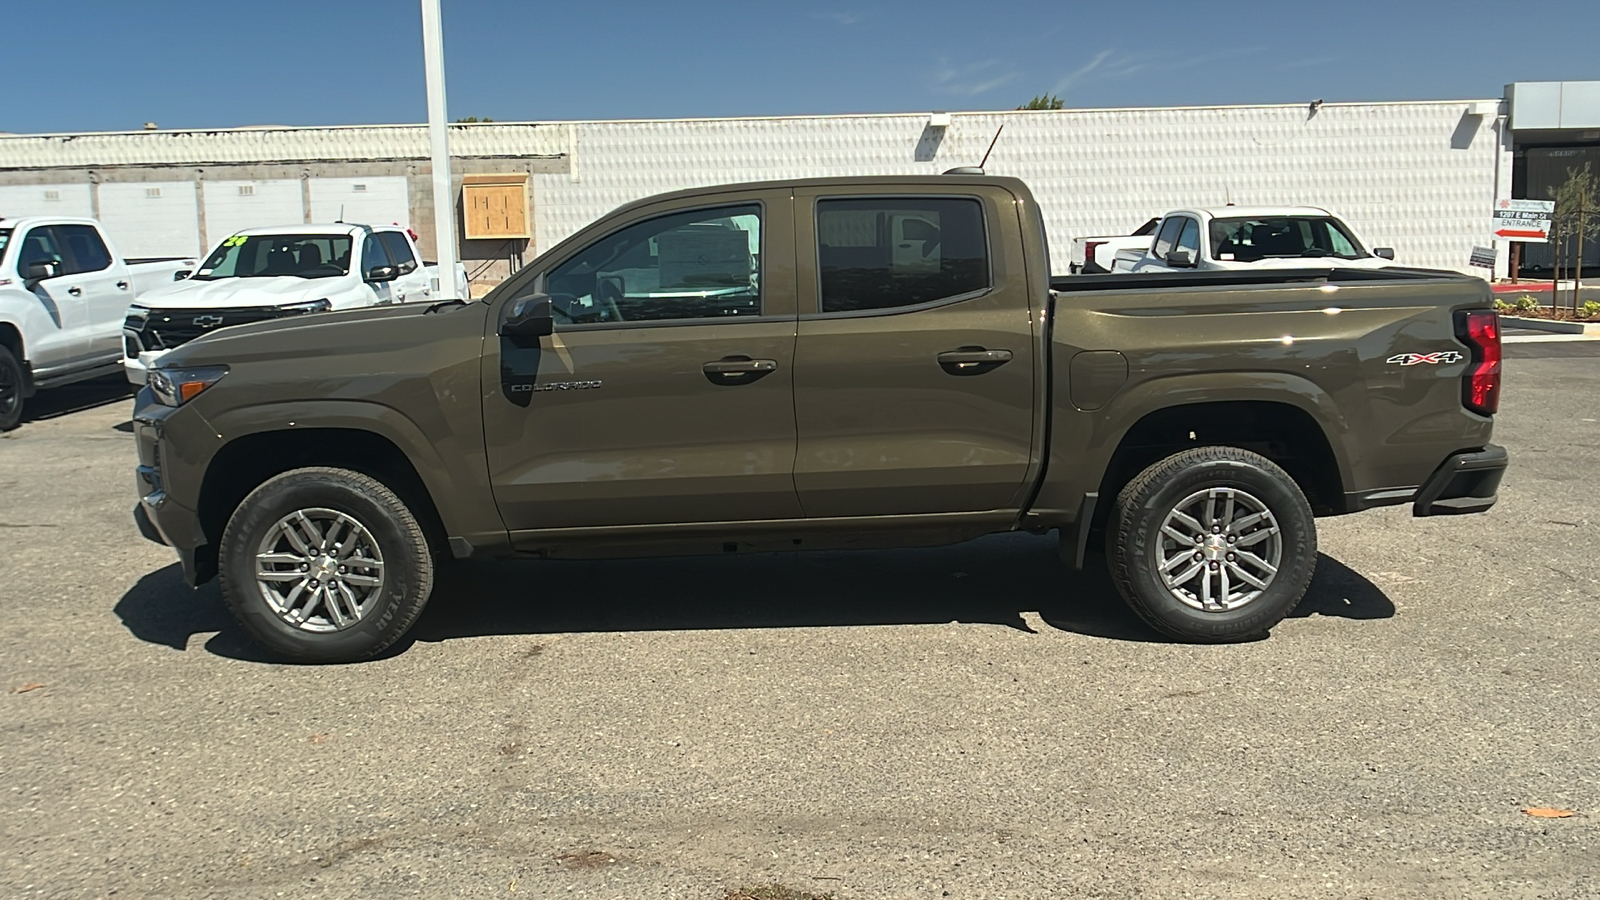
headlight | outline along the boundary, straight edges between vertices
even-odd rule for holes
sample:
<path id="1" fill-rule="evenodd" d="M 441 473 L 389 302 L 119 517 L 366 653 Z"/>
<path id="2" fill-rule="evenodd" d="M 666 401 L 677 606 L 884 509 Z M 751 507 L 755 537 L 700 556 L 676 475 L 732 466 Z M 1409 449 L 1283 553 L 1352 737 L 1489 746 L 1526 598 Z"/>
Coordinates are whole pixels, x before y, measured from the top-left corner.
<path id="1" fill-rule="evenodd" d="M 150 369 L 146 382 L 158 400 L 165 405 L 176 407 L 188 402 L 221 379 L 228 371 L 226 366 L 183 368 L 168 369 L 162 368 Z"/>
<path id="2" fill-rule="evenodd" d="M 308 302 L 285 305 L 278 307 L 279 311 L 287 315 L 294 315 L 327 311 L 331 309 L 332 305 L 329 299 L 324 298 Z"/>

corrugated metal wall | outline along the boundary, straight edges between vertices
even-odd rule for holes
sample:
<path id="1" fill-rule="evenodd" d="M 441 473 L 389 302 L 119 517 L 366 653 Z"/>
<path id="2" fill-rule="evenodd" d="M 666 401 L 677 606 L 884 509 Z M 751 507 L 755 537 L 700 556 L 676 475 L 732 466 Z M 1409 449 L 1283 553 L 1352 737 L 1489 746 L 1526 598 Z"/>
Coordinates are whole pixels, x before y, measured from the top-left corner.
<path id="1" fill-rule="evenodd" d="M 1043 204 L 1056 269 L 1063 272 L 1073 236 L 1123 233 L 1173 207 L 1224 204 L 1321 204 L 1344 216 L 1375 245 L 1394 246 L 1401 263 L 1482 273 L 1466 265 L 1472 246 L 1485 244 L 1499 166 L 1499 196 L 1510 196 L 1509 154 L 1497 147 L 1493 100 L 1458 101 L 1205 108 L 956 113 L 947 129 L 931 129 L 928 114 L 735 119 L 469 125 L 452 129 L 452 150 L 478 166 L 563 156 L 566 170 L 532 175 L 536 253 L 625 202 L 664 191 L 716 183 L 812 176 L 931 173 L 978 162 L 1000 125 L 1006 128 L 988 163 L 989 172 L 1026 179 Z M 51 169 L 112 170 L 173 166 L 345 163 L 341 178 L 309 176 L 308 188 L 316 218 L 327 218 L 343 196 L 350 220 L 401 221 L 401 180 L 379 177 L 376 166 L 426 157 L 426 133 L 420 125 L 0 137 L 0 170 L 14 187 L 19 176 L 62 181 Z M 229 182 L 234 194 L 213 214 L 212 185 L 205 188 L 208 239 L 245 225 L 236 215 L 249 206 Z M 196 240 L 194 229 L 179 229 L 164 209 L 156 230 L 138 240 Z M 119 225 L 138 191 L 106 183 L 99 186 L 102 217 L 108 188 L 118 199 Z M 0 200 L 30 206 L 44 201 L 6 186 Z M 283 211 L 264 224 L 290 222 L 287 184 Z M 412 217 L 419 231 L 431 232 L 429 216 Z M 357 183 L 369 185 L 366 201 L 355 200 Z"/>

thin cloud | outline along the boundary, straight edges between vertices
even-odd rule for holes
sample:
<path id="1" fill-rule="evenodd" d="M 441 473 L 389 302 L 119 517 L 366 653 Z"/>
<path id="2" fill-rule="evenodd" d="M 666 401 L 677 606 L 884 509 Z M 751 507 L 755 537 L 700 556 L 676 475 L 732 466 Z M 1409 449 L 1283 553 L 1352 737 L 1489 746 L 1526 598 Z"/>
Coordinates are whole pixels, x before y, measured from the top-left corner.
<path id="1" fill-rule="evenodd" d="M 1282 68 L 1286 70 L 1300 69 L 1329 64 L 1338 61 L 1337 57 L 1328 56 L 1324 57 L 1319 57 L 1295 60 L 1285 64 Z"/>
<path id="2" fill-rule="evenodd" d="M 1002 71 L 1003 63 L 997 58 L 955 67 L 942 58 L 934 74 L 933 87 L 936 91 L 960 97 L 975 97 L 1009 83 L 1020 77 L 1020 71 Z"/>
<path id="3" fill-rule="evenodd" d="M 827 20 L 846 27 L 854 25 L 862 21 L 863 15 L 856 11 L 825 11 L 813 13 L 813 18 Z"/>
<path id="4" fill-rule="evenodd" d="M 1051 92 L 1057 95 L 1065 95 L 1073 88 L 1087 83 L 1117 81 L 1141 72 L 1169 72 L 1260 53 L 1264 49 L 1259 47 L 1229 49 L 1177 59 L 1153 53 L 1126 53 L 1113 49 L 1103 50 L 1077 69 L 1061 77 Z"/>

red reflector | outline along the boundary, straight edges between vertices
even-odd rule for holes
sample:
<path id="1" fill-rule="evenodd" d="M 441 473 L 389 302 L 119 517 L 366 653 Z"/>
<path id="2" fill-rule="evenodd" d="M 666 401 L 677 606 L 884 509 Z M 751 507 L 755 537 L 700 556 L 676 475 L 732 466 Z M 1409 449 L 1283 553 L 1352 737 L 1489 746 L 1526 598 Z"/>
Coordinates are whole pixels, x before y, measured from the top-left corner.
<path id="1" fill-rule="evenodd" d="M 1471 362 L 1464 379 L 1463 402 L 1468 409 L 1486 415 L 1493 415 L 1498 409 L 1501 382 L 1502 352 L 1497 313 L 1489 311 L 1463 313 L 1458 329 L 1459 336 L 1471 350 Z"/>

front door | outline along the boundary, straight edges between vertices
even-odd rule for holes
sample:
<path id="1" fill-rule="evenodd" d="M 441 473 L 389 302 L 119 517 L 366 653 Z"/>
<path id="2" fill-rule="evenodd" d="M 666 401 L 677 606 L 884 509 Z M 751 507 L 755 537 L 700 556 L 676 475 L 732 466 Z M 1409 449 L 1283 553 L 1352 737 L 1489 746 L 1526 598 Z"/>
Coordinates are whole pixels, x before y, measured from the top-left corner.
<path id="1" fill-rule="evenodd" d="M 405 234 L 398 231 L 375 232 L 387 250 L 391 262 L 396 266 L 398 276 L 392 284 L 391 291 L 394 302 L 422 302 L 431 299 L 431 280 L 427 270 L 421 267 Z M 442 286 L 450 283 L 442 280 Z"/>
<path id="2" fill-rule="evenodd" d="M 38 373 L 47 374 L 54 369 L 80 361 L 89 354 L 88 319 L 83 275 L 70 274 L 70 259 L 52 226 L 39 226 L 27 230 L 18 243 L 16 266 L 19 277 L 27 279 L 30 266 L 41 264 L 49 266 L 52 275 L 34 283 L 31 292 L 43 315 L 32 318 L 43 325 L 29 335 L 28 358 Z"/>
<path id="3" fill-rule="evenodd" d="M 799 433 L 795 481 L 807 517 L 848 517 L 1016 509 L 1033 462 L 1035 391 L 1034 322 L 1015 200 L 1000 187 L 932 195 L 919 186 L 897 187 L 898 193 L 866 197 L 835 196 L 824 189 L 797 191 L 801 306 L 795 367 L 796 416 Z"/>
<path id="4" fill-rule="evenodd" d="M 799 518 L 793 475 L 796 432 L 792 388 L 795 329 L 792 199 L 789 191 L 766 191 L 661 203 L 593 227 L 508 283 L 492 312 L 483 372 L 485 426 L 490 473 L 502 517 L 513 534 L 542 529 Z M 554 335 L 533 341 L 501 337 L 497 327 L 516 300 L 537 290 L 549 294 L 556 324 Z"/>

